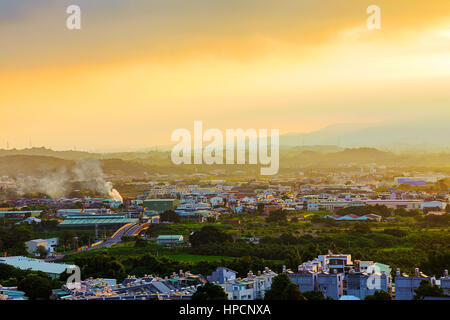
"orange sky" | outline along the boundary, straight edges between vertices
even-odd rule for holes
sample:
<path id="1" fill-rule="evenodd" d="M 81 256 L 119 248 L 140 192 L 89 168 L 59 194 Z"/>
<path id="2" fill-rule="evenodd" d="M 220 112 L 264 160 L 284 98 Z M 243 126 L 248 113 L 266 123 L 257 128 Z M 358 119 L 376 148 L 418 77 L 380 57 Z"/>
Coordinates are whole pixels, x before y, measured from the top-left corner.
<path id="1" fill-rule="evenodd" d="M 68 31 L 65 26 L 65 8 L 75 1 L 34 0 L 21 2 L 6 0 L 0 4 L 0 114 L 1 120 L 0 143 L 20 148 L 29 146 L 30 138 L 34 146 L 46 146 L 60 149 L 111 150 L 141 148 L 169 144 L 172 130 L 184 127 L 192 130 L 193 120 L 203 120 L 205 128 L 276 128 L 282 133 L 313 131 L 334 123 L 372 123 L 420 119 L 431 114 L 438 119 L 449 117 L 450 51 L 450 1 L 367 1 L 361 0 L 271 1 L 141 0 L 121 1 L 117 0 L 77 1 L 82 10 L 82 31 Z M 375 3 L 381 7 L 382 22 L 381 30 L 371 31 L 366 28 L 366 7 Z"/>

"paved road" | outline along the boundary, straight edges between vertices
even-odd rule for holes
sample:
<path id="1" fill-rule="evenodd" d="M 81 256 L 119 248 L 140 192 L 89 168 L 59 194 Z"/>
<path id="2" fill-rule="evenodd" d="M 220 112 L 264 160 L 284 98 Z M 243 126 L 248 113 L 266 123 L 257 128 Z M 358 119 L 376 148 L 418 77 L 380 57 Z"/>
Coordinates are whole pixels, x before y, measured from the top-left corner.
<path id="1" fill-rule="evenodd" d="M 139 228 L 139 224 L 133 223 L 135 224 L 132 224 L 126 225 L 120 228 L 114 235 L 103 242 L 102 243 L 90 248 L 86 249 L 87 250 L 97 249 L 107 247 L 109 247 L 113 245 L 121 242 L 121 240 L 122 236 L 126 235 L 130 235 Z"/>
<path id="2" fill-rule="evenodd" d="M 141 225 L 137 224 L 136 224 L 132 226 L 126 230 L 124 235 L 127 236 L 133 236 L 134 233 L 138 230 Z"/>
<path id="3" fill-rule="evenodd" d="M 122 236 L 126 235 L 127 236 L 131 236 L 138 230 L 141 225 L 136 223 L 132 223 L 125 225 L 120 228 L 114 233 L 112 237 L 108 238 L 103 242 L 95 246 L 90 247 L 84 250 L 90 250 L 108 247 L 121 242 L 121 240 Z M 44 259 L 44 261 L 49 262 L 53 262 L 62 260 L 64 258 L 65 254 L 60 254 L 53 257 L 51 257 Z M 72 252 L 76 254 L 77 251 Z"/>

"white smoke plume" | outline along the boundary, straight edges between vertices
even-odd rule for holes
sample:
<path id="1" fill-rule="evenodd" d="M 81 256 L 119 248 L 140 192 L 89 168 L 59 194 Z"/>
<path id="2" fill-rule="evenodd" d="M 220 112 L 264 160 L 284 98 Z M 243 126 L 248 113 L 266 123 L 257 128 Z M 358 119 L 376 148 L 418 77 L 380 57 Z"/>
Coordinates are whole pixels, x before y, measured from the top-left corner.
<path id="1" fill-rule="evenodd" d="M 67 192 L 68 185 L 69 181 L 69 176 L 64 167 L 59 170 L 51 173 L 45 176 L 37 178 L 38 177 L 29 176 L 22 178 L 17 181 L 19 188 L 22 193 L 32 193 L 37 192 L 44 193 L 53 198 L 58 198 L 64 196 Z"/>
<path id="2" fill-rule="evenodd" d="M 108 188 L 110 188 L 108 192 L 108 195 L 115 200 L 119 202 L 123 203 L 123 199 L 119 192 L 115 189 L 114 190 L 112 183 L 110 182 L 105 183 L 107 184 Z"/>
<path id="3" fill-rule="evenodd" d="M 113 188 L 113 183 L 105 181 L 105 176 L 101 167 L 100 161 L 96 159 L 85 159 L 78 161 L 72 171 L 77 179 L 82 181 L 85 186 L 90 189 L 98 192 L 104 195 L 108 195 L 113 199 L 122 203 L 123 203 L 123 198 L 117 190 Z"/>
<path id="4" fill-rule="evenodd" d="M 59 170 L 38 178 L 32 176 L 28 176 L 17 181 L 18 185 L 23 193 L 41 192 L 46 194 L 53 198 L 57 198 L 65 196 L 67 194 L 70 183 L 71 176 L 82 183 L 83 187 L 109 197 L 119 202 L 123 203 L 123 199 L 119 192 L 113 188 L 113 183 L 105 181 L 105 175 L 101 167 L 100 161 L 96 159 L 84 159 L 76 162 L 75 166 L 72 169 L 71 175 L 69 174 L 65 168 Z"/>

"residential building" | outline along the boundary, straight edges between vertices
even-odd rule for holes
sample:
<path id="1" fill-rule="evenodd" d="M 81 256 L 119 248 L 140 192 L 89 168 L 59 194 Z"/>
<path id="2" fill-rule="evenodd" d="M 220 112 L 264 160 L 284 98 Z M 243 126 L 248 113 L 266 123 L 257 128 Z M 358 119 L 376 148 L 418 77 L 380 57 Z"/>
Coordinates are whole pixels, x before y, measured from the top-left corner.
<path id="1" fill-rule="evenodd" d="M 390 276 L 383 273 L 379 273 L 351 272 L 346 274 L 344 280 L 344 290 L 347 296 L 348 295 L 357 297 L 363 301 L 365 297 L 372 294 L 377 290 L 382 290 L 390 292 L 391 286 Z"/>
<path id="2" fill-rule="evenodd" d="M 432 282 L 433 278 L 429 277 L 425 275 L 416 268 L 415 273 L 412 277 L 406 274 L 400 274 L 400 270 L 398 268 L 396 273 L 395 282 L 395 300 L 412 300 L 415 294 L 414 290 L 418 288 L 422 280 L 426 280 Z"/>
<path id="3" fill-rule="evenodd" d="M 323 293 L 325 297 L 330 297 L 334 299 L 334 300 L 338 300 L 343 294 L 343 286 L 344 274 L 340 273 L 332 273 L 322 272 L 317 274 L 317 289 Z"/>
<path id="4" fill-rule="evenodd" d="M 303 272 L 295 273 L 288 273 L 288 275 L 293 282 L 297 285 L 298 285 L 300 291 L 303 292 L 312 291 L 317 290 L 317 274 L 316 272 L 308 271 L 301 271 Z"/>
<path id="5" fill-rule="evenodd" d="M 232 281 L 236 280 L 236 278 L 237 272 L 225 267 L 219 267 L 209 276 L 207 276 L 207 280 L 210 282 L 218 283 L 220 284 L 224 284 L 228 282 L 229 281 L 233 282 Z"/>
<path id="6" fill-rule="evenodd" d="M 43 239 L 33 239 L 35 240 L 26 241 L 25 244 L 27 252 L 31 254 L 35 254 L 39 246 L 44 247 L 47 251 L 47 249 L 49 246 L 48 241 Z"/>
<path id="7" fill-rule="evenodd" d="M 242 279 L 238 278 L 233 281 L 229 280 L 224 284 L 222 286 L 227 294 L 229 300 L 248 300 L 263 299 L 265 295 L 265 292 L 271 288 L 272 280 L 277 274 L 266 267 L 263 272 L 258 272 L 257 276 L 250 271 L 246 278 Z"/>

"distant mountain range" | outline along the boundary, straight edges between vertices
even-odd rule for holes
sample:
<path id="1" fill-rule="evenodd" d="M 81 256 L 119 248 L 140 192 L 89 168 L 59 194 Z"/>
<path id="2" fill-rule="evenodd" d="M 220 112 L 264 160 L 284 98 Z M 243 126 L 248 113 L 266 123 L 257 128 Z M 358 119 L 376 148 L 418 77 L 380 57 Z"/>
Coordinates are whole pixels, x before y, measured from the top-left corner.
<path id="1" fill-rule="evenodd" d="M 333 145 L 343 148 L 370 147 L 397 152 L 412 151 L 416 152 L 418 151 L 427 152 L 432 151 L 436 152 L 445 151 L 450 151 L 450 127 L 449 123 L 444 121 L 438 122 L 431 122 L 424 119 L 424 122 L 388 124 L 342 124 L 332 125 L 316 131 L 308 133 L 297 133 L 287 134 L 280 137 L 280 145 L 284 147 L 320 145 Z"/>

